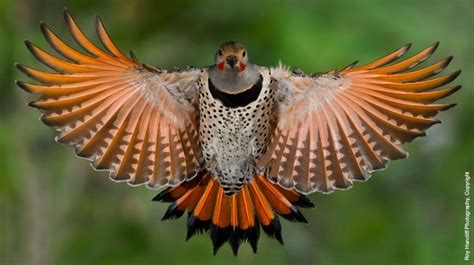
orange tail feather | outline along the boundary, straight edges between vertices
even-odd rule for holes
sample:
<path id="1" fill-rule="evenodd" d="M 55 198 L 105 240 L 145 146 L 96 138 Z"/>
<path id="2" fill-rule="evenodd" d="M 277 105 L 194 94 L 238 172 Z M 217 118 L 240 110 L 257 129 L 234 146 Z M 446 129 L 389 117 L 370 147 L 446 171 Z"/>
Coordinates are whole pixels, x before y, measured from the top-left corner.
<path id="1" fill-rule="evenodd" d="M 180 218 L 186 210 L 189 214 L 187 222 L 187 240 L 197 233 L 208 232 L 213 243 L 214 255 L 224 243 L 229 242 L 234 254 L 237 255 L 239 246 L 243 242 L 248 241 L 255 253 L 256 251 L 261 227 L 268 236 L 277 240 L 282 244 L 281 227 L 278 215 L 290 221 L 308 223 L 297 207 L 313 207 L 314 205 L 303 195 L 291 190 L 287 190 L 269 182 L 264 176 L 258 175 L 243 187 L 241 191 L 231 196 L 225 195 L 217 180 L 207 172 L 201 172 L 193 179 L 178 186 L 164 190 L 152 200 L 171 203 L 162 220 Z"/>

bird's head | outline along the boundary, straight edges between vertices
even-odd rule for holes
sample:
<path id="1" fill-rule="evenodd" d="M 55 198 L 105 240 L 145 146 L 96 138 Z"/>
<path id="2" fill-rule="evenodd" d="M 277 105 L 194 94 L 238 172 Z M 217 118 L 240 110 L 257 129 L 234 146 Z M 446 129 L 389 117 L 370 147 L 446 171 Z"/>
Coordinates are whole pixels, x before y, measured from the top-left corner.
<path id="1" fill-rule="evenodd" d="M 235 72 L 237 73 L 245 71 L 248 63 L 248 57 L 247 52 L 245 48 L 242 43 L 233 41 L 228 41 L 221 44 L 218 49 L 215 56 L 215 62 L 217 67 L 219 71 L 224 72 Z"/>

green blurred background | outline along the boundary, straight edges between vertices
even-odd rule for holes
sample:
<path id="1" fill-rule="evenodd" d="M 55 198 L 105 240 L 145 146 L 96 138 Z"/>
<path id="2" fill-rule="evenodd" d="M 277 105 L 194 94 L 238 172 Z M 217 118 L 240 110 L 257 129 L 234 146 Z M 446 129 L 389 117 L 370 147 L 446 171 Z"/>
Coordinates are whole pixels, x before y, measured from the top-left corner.
<path id="1" fill-rule="evenodd" d="M 464 171 L 471 170 L 473 165 L 474 107 L 473 103 L 474 55 L 473 43 L 474 1 L 398 1 L 388 2 L 372 0 L 354 1 L 241 1 L 232 4 L 228 1 L 113 1 L 72 1 L 0 0 L 0 264 L 292 264 L 464 264 Z M 284 248 L 264 236 L 260 239 L 258 255 L 252 254 L 249 245 L 242 246 L 238 257 L 233 257 L 227 244 L 216 256 L 212 256 L 211 243 L 206 235 L 198 236 L 185 243 L 185 220 L 160 222 L 166 206 L 150 201 L 157 191 L 111 183 L 105 173 L 94 172 L 87 162 L 76 158 L 71 149 L 53 142 L 54 132 L 38 121 L 39 112 L 25 105 L 33 98 L 14 86 L 14 79 L 27 80 L 14 67 L 15 61 L 41 68 L 22 44 L 26 38 L 46 49 L 46 44 L 40 33 L 39 22 L 44 21 L 61 36 L 70 41 L 62 16 L 63 7 L 68 7 L 88 35 L 95 38 L 94 19 L 96 14 L 100 14 L 115 42 L 125 51 L 132 49 L 142 61 L 162 67 L 211 64 L 217 45 L 226 40 L 239 40 L 246 44 L 252 61 L 261 65 L 275 65 L 280 59 L 287 64 L 315 72 L 344 66 L 357 59 L 365 63 L 409 42 L 414 44 L 410 55 L 438 40 L 442 42 L 432 61 L 454 54 L 454 60 L 446 72 L 462 69 L 463 73 L 455 83 L 463 85 L 463 89 L 443 102 L 459 102 L 457 107 L 439 116 L 445 122 L 428 130 L 429 136 L 406 146 L 411 155 L 407 160 L 392 162 L 386 171 L 376 172 L 367 184 L 358 183 L 350 190 L 329 195 L 315 194 L 309 196 L 317 205 L 315 209 L 303 211 L 311 225 L 283 223 Z"/>

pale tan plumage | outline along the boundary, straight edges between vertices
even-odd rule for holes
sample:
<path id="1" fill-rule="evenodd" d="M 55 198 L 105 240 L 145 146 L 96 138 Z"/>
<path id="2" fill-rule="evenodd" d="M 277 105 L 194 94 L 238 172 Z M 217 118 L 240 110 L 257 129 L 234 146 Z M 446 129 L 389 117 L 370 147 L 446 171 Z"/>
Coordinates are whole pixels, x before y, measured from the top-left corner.
<path id="1" fill-rule="evenodd" d="M 283 243 L 278 215 L 295 222 L 306 222 L 298 208 L 314 206 L 302 195 L 318 191 L 326 193 L 352 186 L 353 181 L 366 181 L 374 170 L 385 168 L 389 160 L 405 158 L 407 154 L 400 146 L 424 134 L 428 127 L 440 121 L 435 118 L 437 113 L 455 105 L 432 103 L 457 91 L 461 86 L 432 90 L 452 82 L 460 72 L 433 78 L 449 64 L 451 57 L 419 70 L 410 70 L 429 58 L 436 48 L 436 44 L 405 60 L 396 62 L 409 49 L 407 45 L 371 63 L 358 67 L 354 63 L 339 71 L 308 75 L 300 71 L 292 72 L 282 65 L 270 68 L 249 64 L 245 48 L 239 42 L 225 42 L 216 53 L 216 65 L 199 69 L 168 71 L 140 63 L 133 55 L 129 59 L 113 44 L 98 17 L 96 23 L 98 37 L 106 50 L 98 48 L 81 31 L 69 14 L 65 12 L 66 21 L 74 39 L 85 52 L 75 50 L 60 39 L 43 23 L 41 29 L 48 42 L 64 59 L 53 56 L 27 41 L 27 47 L 37 59 L 55 72 L 51 73 L 17 64 L 17 68 L 40 83 L 35 84 L 18 81 L 19 87 L 40 97 L 29 104 L 42 112 L 41 120 L 58 131 L 57 141 L 72 146 L 78 155 L 90 160 L 95 168 L 109 171 L 111 179 L 135 185 L 146 184 L 151 188 L 168 187 L 154 199 L 172 203 L 163 219 L 177 218 L 188 210 L 188 238 L 200 231 L 209 231 L 216 252 L 227 240 L 236 254 L 241 241 L 249 241 L 255 252 L 261 226 L 266 234 Z"/>

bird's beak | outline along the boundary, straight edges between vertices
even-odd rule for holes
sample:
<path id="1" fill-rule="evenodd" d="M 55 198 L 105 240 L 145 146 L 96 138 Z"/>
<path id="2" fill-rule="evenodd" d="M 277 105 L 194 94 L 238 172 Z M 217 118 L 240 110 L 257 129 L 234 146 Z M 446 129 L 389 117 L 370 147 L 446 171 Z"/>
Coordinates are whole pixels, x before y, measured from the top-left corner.
<path id="1" fill-rule="evenodd" d="M 236 66 L 237 61 L 238 61 L 236 56 L 232 55 L 226 57 L 227 65 L 228 63 L 230 67 L 231 65 L 231 68 L 234 68 L 235 64 Z"/>

